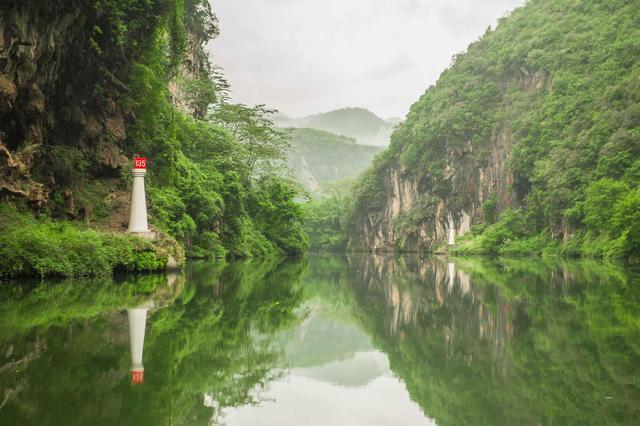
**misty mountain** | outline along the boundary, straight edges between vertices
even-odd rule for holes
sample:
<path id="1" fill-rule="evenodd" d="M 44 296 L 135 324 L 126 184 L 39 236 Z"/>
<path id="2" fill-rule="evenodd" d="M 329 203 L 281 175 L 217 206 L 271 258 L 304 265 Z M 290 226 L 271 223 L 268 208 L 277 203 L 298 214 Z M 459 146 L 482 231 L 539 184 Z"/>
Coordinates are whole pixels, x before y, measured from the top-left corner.
<path id="1" fill-rule="evenodd" d="M 351 177 L 355 177 L 370 165 L 375 155 L 383 148 L 381 147 L 357 144 L 355 139 L 316 129 L 300 128 L 292 128 L 290 132 L 291 150 L 288 155 L 288 165 L 294 171 L 295 177 L 305 188 L 311 191 L 317 190 L 321 184 Z"/>
<path id="2" fill-rule="evenodd" d="M 344 108 L 327 112 L 300 118 L 292 118 L 288 119 L 285 115 L 280 113 L 271 117 L 279 127 L 309 128 L 325 131 L 355 139 L 358 144 L 364 145 L 387 146 L 389 142 L 389 138 L 396 123 L 392 121 L 387 121 L 379 117 L 367 109 L 353 107 L 355 108 Z"/>
<path id="3" fill-rule="evenodd" d="M 383 120 L 388 124 L 390 124 L 394 126 L 401 123 L 403 120 L 403 118 L 397 117 L 390 117 Z"/>

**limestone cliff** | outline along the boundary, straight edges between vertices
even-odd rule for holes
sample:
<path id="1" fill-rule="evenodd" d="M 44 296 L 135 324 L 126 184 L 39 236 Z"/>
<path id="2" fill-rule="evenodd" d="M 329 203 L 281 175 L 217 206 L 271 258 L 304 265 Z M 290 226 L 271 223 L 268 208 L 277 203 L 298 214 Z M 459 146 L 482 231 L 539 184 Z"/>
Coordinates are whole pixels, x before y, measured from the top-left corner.
<path id="1" fill-rule="evenodd" d="M 571 254 L 581 254 L 595 237 L 613 241 L 607 251 L 616 256 L 632 255 L 640 249 L 640 228 L 633 225 L 640 200 L 640 192 L 632 192 L 639 184 L 640 142 L 638 135 L 640 88 L 640 33 L 638 25 L 640 6 L 623 1 L 603 2 L 593 0 L 582 2 L 578 8 L 572 1 L 531 0 L 503 19 L 495 30 L 490 29 L 463 53 L 454 57 L 451 65 L 421 97 L 392 135 L 390 148 L 379 156 L 356 188 L 355 217 L 349 240 L 353 250 L 387 251 L 391 250 L 428 251 L 447 240 L 448 229 L 453 228 L 458 236 L 469 231 L 472 224 L 496 225 L 478 251 L 496 253 L 514 241 L 521 245 L 505 249 L 538 251 L 575 241 Z"/>
<path id="2" fill-rule="evenodd" d="M 87 170 L 91 174 L 113 175 L 126 160 L 123 150 L 127 134 L 125 121 L 135 119 L 122 101 L 126 91 L 126 65 L 132 58 L 134 51 L 127 51 L 130 43 L 114 43 L 106 21 L 110 19 L 107 9 L 91 2 L 78 0 L 41 2 L 8 0 L 0 10 L 0 146 L 0 197 L 6 200 L 21 198 L 38 205 L 46 203 L 51 193 L 59 190 L 69 209 L 74 210 L 72 177 Z M 149 28 L 138 29 L 140 35 Z"/>
<path id="3" fill-rule="evenodd" d="M 195 115 L 197 107 L 188 104 L 177 81 L 183 78 L 199 79 L 201 70 L 209 64 L 202 48 L 203 43 L 217 32 L 215 16 L 198 2 L 177 3 L 160 1 L 119 3 L 96 0 L 54 0 L 45 2 L 9 0 L 0 7 L 0 200 L 16 202 L 26 201 L 34 208 L 44 207 L 56 214 L 75 218 L 91 216 L 92 205 L 96 203 L 95 189 L 105 188 L 97 199 L 114 190 L 122 169 L 141 141 L 128 140 L 127 128 L 139 120 L 134 111 L 137 100 L 131 97 L 132 70 L 135 64 L 142 63 L 149 47 L 165 30 L 158 31 L 162 22 L 170 33 L 166 42 L 176 44 L 170 50 L 174 73 L 169 83 L 172 100 L 179 108 Z M 172 33 L 171 19 L 184 33 Z M 176 11 L 181 9 L 186 16 L 176 16 Z M 100 181 L 99 188 L 91 184 L 95 179 Z"/>
<path id="4" fill-rule="evenodd" d="M 399 160 L 390 162 L 381 173 L 381 179 L 384 197 L 375 208 L 361 210 L 356 219 L 359 240 L 368 249 L 374 251 L 390 251 L 396 249 L 407 251 L 428 251 L 436 244 L 447 240 L 451 224 L 457 237 L 469 231 L 472 224 L 483 221 L 483 203 L 496 194 L 496 208 L 501 210 L 517 203 L 510 191 L 514 176 L 507 165 L 509 149 L 513 145 L 508 127 L 504 127 L 491 141 L 490 154 L 484 164 L 474 160 L 472 144 L 467 144 L 463 148 L 447 152 L 447 161 L 443 172 L 441 189 L 436 189 L 421 175 L 411 171 Z"/>

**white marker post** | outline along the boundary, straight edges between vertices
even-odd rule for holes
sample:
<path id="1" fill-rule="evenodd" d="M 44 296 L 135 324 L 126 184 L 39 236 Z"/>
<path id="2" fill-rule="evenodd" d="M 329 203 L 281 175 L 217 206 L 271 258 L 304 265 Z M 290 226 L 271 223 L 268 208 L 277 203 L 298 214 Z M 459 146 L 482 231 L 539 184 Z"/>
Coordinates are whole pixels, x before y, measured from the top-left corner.
<path id="1" fill-rule="evenodd" d="M 134 158 L 133 179 L 133 185 L 130 212 L 130 217 L 128 229 L 128 233 L 149 233 L 147 214 L 145 188 L 144 178 L 146 174 L 146 157 L 140 157 L 136 155 Z"/>
<path id="2" fill-rule="evenodd" d="M 131 369 L 132 376 L 131 381 L 133 385 L 144 383 L 144 368 L 142 362 L 146 323 L 147 309 L 139 309 L 127 309 L 129 324 L 131 359 L 132 364 Z"/>
<path id="3" fill-rule="evenodd" d="M 451 216 L 449 216 L 449 220 L 448 239 L 448 245 L 451 246 L 455 245 L 455 226 L 453 220 Z"/>

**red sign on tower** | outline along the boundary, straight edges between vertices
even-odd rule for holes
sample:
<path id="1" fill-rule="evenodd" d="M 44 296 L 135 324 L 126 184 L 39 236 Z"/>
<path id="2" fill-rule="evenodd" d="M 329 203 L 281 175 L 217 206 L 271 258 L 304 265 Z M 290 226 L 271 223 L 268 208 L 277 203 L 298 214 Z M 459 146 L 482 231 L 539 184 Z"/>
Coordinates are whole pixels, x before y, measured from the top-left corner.
<path id="1" fill-rule="evenodd" d="M 146 169 L 147 165 L 147 158 L 145 157 L 135 157 L 134 160 L 134 169 Z"/>

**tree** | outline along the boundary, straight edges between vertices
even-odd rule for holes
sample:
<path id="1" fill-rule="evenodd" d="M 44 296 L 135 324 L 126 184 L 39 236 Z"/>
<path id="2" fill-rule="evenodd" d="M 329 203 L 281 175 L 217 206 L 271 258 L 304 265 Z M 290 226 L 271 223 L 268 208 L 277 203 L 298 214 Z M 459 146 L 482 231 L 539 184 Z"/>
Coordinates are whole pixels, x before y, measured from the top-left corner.
<path id="1" fill-rule="evenodd" d="M 241 104 L 222 103 L 215 107 L 210 117 L 212 121 L 230 131 L 239 142 L 247 147 L 247 152 L 245 160 L 253 176 L 272 171 L 274 166 L 285 159 L 286 152 L 289 148 L 289 143 L 285 132 L 275 128 L 274 123 L 268 116 L 277 111 L 268 108 L 264 105 L 258 105 L 251 107 Z"/>

